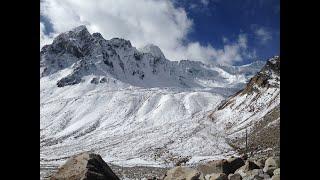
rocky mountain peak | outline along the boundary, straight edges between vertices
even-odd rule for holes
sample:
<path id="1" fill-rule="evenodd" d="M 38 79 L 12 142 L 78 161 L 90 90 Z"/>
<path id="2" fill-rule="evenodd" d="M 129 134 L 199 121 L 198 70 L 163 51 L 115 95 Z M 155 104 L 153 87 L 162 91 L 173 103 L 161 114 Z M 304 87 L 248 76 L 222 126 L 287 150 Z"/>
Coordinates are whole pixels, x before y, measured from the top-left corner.
<path id="1" fill-rule="evenodd" d="M 259 91 L 259 88 L 280 87 L 280 57 L 278 56 L 276 56 L 268 60 L 264 67 L 262 68 L 260 72 L 258 72 L 255 76 L 251 78 L 247 86 L 244 90 L 243 93 L 250 93 L 253 91 Z"/>
<path id="2" fill-rule="evenodd" d="M 268 71 L 272 72 L 271 71 L 278 75 L 280 75 L 280 57 L 278 56 L 274 56 L 274 57 L 269 59 L 266 64 L 264 68 L 263 67 L 262 72 Z"/>
<path id="3" fill-rule="evenodd" d="M 163 53 L 159 47 L 153 44 L 148 44 L 143 47 L 138 50 L 144 53 L 149 53 L 153 55 L 153 56 L 158 58 L 165 59 L 165 57 Z"/>
<path id="4" fill-rule="evenodd" d="M 109 40 L 109 42 L 113 47 L 118 48 L 132 48 L 131 42 L 128 40 L 127 40 L 120 38 L 111 38 L 113 39 Z"/>

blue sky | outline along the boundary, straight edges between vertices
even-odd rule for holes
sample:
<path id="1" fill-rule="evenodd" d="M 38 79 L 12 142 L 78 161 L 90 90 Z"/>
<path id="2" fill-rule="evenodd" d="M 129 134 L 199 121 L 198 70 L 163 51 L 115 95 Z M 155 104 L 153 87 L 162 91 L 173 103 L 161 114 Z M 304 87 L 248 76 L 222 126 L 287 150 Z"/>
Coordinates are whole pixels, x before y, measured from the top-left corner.
<path id="1" fill-rule="evenodd" d="M 234 64 L 245 64 L 254 60 L 264 60 L 275 55 L 279 55 L 280 37 L 280 0 L 160 0 L 94 0 L 90 1 L 82 0 L 75 1 L 69 0 L 41 0 L 40 36 L 41 40 L 40 46 L 50 43 L 55 36 L 60 33 L 79 25 L 86 25 L 90 32 L 100 32 L 107 39 L 115 37 L 121 37 L 130 40 L 134 46 L 139 47 L 151 43 L 159 46 L 162 50 L 167 58 L 174 60 L 186 59 L 197 60 L 204 62 L 211 62 L 215 61 L 219 63 Z"/>
<path id="2" fill-rule="evenodd" d="M 266 59 L 275 55 L 279 55 L 280 43 L 280 0 L 209 0 L 201 2 L 201 1 L 180 0 L 175 2 L 175 6 L 186 9 L 188 16 L 194 21 L 194 27 L 188 37 L 191 40 L 196 40 L 203 44 L 211 43 L 221 48 L 223 45 L 223 37 L 230 39 L 235 39 L 240 32 L 247 34 L 249 48 L 255 49 L 257 58 L 260 59 Z M 267 33 L 265 36 L 272 36 L 270 37 L 264 37 L 264 32 Z M 251 61 L 249 59 L 245 61 Z"/>

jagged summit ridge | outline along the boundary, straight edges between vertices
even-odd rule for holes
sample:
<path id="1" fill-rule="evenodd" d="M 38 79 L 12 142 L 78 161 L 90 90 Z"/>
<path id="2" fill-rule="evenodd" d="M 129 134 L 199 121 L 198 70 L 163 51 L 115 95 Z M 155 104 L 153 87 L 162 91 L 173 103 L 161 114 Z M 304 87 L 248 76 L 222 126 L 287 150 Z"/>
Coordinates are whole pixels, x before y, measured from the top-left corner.
<path id="1" fill-rule="evenodd" d="M 140 52 L 146 53 L 150 53 L 155 57 L 162 59 L 165 59 L 165 57 L 163 53 L 159 47 L 153 44 L 147 44 L 147 45 L 139 49 Z"/>
<path id="2" fill-rule="evenodd" d="M 71 69 L 72 71 L 57 82 L 57 86 L 61 87 L 78 84 L 85 81 L 84 77 L 90 75 L 98 76 L 96 78 L 112 78 L 135 86 L 146 87 L 179 87 L 183 88 L 196 87 L 215 87 L 228 86 L 231 88 L 237 88 L 244 85 L 246 79 L 260 69 L 259 65 L 254 66 L 252 65 L 240 67 L 208 65 L 200 62 L 189 61 L 183 61 L 177 62 L 167 60 L 159 47 L 150 44 L 138 50 L 131 45 L 130 41 L 119 38 L 114 38 L 110 40 L 105 40 L 100 33 L 96 33 L 90 34 L 85 26 L 79 26 L 56 37 L 51 45 L 44 46 L 40 53 L 41 57 L 40 64 L 40 77 L 51 75 L 65 69 Z M 221 73 L 225 71 L 228 73 Z"/>

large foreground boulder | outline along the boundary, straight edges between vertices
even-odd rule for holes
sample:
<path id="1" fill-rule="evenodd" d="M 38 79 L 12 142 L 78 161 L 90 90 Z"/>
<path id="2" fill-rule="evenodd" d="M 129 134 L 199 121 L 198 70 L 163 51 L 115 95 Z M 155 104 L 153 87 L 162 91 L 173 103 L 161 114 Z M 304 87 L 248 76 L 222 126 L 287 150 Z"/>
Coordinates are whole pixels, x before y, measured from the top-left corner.
<path id="1" fill-rule="evenodd" d="M 171 169 L 167 171 L 164 177 L 164 180 L 204 180 L 203 175 L 198 171 L 194 169 L 193 169 L 186 167 L 178 166 L 176 167 Z"/>
<path id="2" fill-rule="evenodd" d="M 101 157 L 100 155 L 85 152 L 74 156 L 70 157 L 65 164 L 60 167 L 56 173 L 52 175 L 51 180 L 119 180 L 119 179 L 107 164 Z"/>
<path id="3" fill-rule="evenodd" d="M 205 164 L 199 165 L 197 169 L 205 175 L 215 173 L 224 173 L 227 175 L 231 173 L 234 173 L 237 169 L 241 167 L 245 164 L 242 158 L 231 158 L 227 160 L 224 160 L 226 159 L 220 160 L 211 161 Z"/>

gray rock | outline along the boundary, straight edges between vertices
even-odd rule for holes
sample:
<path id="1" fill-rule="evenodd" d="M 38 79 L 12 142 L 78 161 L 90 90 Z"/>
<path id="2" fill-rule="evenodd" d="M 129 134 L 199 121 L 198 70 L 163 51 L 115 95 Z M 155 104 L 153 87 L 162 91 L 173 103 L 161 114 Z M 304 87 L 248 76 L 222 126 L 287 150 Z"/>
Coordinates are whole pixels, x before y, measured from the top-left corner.
<path id="1" fill-rule="evenodd" d="M 280 180 L 280 175 L 273 175 L 271 179 L 274 180 Z"/>
<path id="2" fill-rule="evenodd" d="M 272 174 L 276 175 L 280 175 L 280 168 L 278 168 L 272 172 L 274 173 Z"/>
<path id="3" fill-rule="evenodd" d="M 234 174 L 229 174 L 228 177 L 229 180 L 242 180 L 242 176 L 240 174 L 236 173 Z"/>
<path id="4" fill-rule="evenodd" d="M 205 164 L 203 164 L 199 165 L 197 169 L 205 175 L 215 173 L 224 173 L 226 171 L 227 167 L 227 162 L 228 164 L 227 160 L 223 159 L 224 160 L 220 160 L 210 161 Z"/>
<path id="5" fill-rule="evenodd" d="M 181 179 L 188 180 L 194 180 L 198 179 L 200 180 L 204 180 L 203 175 L 198 171 L 194 169 L 193 169 L 186 167 L 178 166 L 176 167 L 171 169 L 167 171 L 165 175 L 164 180 L 183 180 Z"/>
<path id="6" fill-rule="evenodd" d="M 266 179 L 270 179 L 270 176 L 268 174 L 264 173 L 262 169 L 254 169 L 250 171 L 248 171 L 243 177 L 242 175 L 243 180 L 255 180 Z"/>
<path id="7" fill-rule="evenodd" d="M 211 173 L 213 174 L 209 174 L 205 176 L 205 179 L 208 180 L 228 180 L 228 178 L 226 174 L 222 173 Z"/>
<path id="8" fill-rule="evenodd" d="M 82 179 L 91 180 L 103 180 L 107 179 L 114 180 L 119 180 L 119 179 L 107 164 L 108 163 L 104 162 L 100 155 L 84 152 L 86 153 L 81 153 L 77 155 L 70 157 L 65 164 L 60 167 L 56 173 L 51 176 L 50 180 L 78 180 Z"/>
<path id="9" fill-rule="evenodd" d="M 205 164 L 199 165 L 197 169 L 205 175 L 213 173 L 224 173 L 228 175 L 228 174 L 233 173 L 239 168 L 245 164 L 243 160 L 240 158 L 231 158 L 227 160 L 224 159 L 222 160 L 211 161 Z"/>
<path id="10" fill-rule="evenodd" d="M 92 78 L 93 79 L 89 82 L 93 84 L 98 84 L 99 82 L 98 78 L 96 77 Z"/>
<path id="11" fill-rule="evenodd" d="M 266 160 L 265 164 L 265 168 L 264 166 L 263 171 L 267 173 L 271 176 L 273 175 L 273 171 L 280 167 L 280 158 L 278 157 L 270 157 Z"/>
<path id="12" fill-rule="evenodd" d="M 100 79 L 100 83 L 104 83 L 107 82 L 107 79 L 104 77 Z"/>
<path id="13" fill-rule="evenodd" d="M 244 176 L 245 176 L 245 174 L 249 171 L 256 169 L 260 169 L 260 167 L 253 162 L 249 160 L 247 160 L 244 166 L 241 167 L 234 172 L 241 174 L 239 175 Z"/>
<path id="14" fill-rule="evenodd" d="M 235 158 L 231 158 L 227 160 L 228 164 L 227 162 L 227 171 L 224 173 L 228 174 L 233 173 L 238 169 L 244 165 L 245 165 L 245 163 L 243 159 L 241 158 L 237 158 L 233 157 Z"/>
<path id="15" fill-rule="evenodd" d="M 265 159 L 261 158 L 259 159 L 254 161 L 254 163 L 260 167 L 262 170 L 264 167 L 265 163 Z"/>

